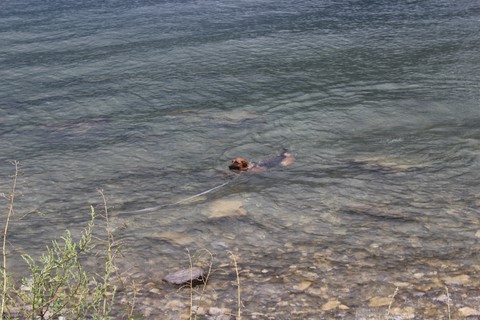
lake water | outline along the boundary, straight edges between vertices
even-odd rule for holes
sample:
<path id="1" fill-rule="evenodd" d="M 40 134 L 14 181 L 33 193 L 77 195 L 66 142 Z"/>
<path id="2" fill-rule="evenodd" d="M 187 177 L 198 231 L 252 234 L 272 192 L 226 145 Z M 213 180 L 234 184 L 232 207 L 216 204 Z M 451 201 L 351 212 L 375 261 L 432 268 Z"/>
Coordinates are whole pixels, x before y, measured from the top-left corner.
<path id="1" fill-rule="evenodd" d="M 169 272 L 189 266 L 186 251 L 208 250 L 215 255 L 214 268 L 203 304 L 236 310 L 236 281 L 228 250 L 236 254 L 242 283 L 243 319 L 379 319 L 388 314 L 396 319 L 448 319 L 446 286 L 451 297 L 451 316 L 480 316 L 480 209 L 480 4 L 475 1 L 287 1 L 283 0 L 189 1 L 45 1 L 13 0 L 0 3 L 0 156 L 1 192 L 7 193 L 13 168 L 9 160 L 19 160 L 21 168 L 14 221 L 11 226 L 10 245 L 13 252 L 39 252 L 65 229 L 80 230 L 88 221 L 90 203 L 101 209 L 97 188 L 102 188 L 107 196 L 116 239 L 124 244 L 119 265 L 131 274 L 139 288 L 137 308 L 147 318 L 178 319 L 188 311 L 189 293 L 165 284 L 161 279 Z M 294 165 L 235 179 L 225 175 L 230 159 L 239 155 L 256 161 L 273 155 L 287 147 L 296 158 Z M 171 204 L 229 181 L 226 185 L 191 201 Z M 146 212 L 125 213 L 156 206 L 160 208 Z M 213 217 L 211 212 L 222 212 L 233 216 Z M 9 262 L 21 268 L 22 260 Z"/>

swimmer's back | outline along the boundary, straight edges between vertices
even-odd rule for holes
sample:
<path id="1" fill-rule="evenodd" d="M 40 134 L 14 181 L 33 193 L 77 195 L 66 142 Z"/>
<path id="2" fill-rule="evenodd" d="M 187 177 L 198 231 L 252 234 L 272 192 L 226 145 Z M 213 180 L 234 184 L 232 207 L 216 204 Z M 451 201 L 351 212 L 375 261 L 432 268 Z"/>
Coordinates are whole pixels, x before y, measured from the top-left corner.
<path id="1" fill-rule="evenodd" d="M 265 159 L 254 163 L 254 167 L 259 167 L 263 168 L 268 169 L 276 167 L 280 165 L 286 166 L 291 164 L 294 160 L 293 156 L 290 155 L 287 151 L 288 150 L 284 150 L 280 155 L 277 155 L 268 159 Z"/>

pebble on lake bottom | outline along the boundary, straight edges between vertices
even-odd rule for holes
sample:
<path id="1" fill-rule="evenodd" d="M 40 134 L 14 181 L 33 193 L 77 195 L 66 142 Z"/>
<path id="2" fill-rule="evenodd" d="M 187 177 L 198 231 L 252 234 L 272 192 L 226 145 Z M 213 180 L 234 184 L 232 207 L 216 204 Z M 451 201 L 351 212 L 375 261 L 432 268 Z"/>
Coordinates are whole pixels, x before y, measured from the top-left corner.
<path id="1" fill-rule="evenodd" d="M 389 312 L 388 314 L 392 317 L 389 318 L 394 319 L 414 319 L 415 317 L 415 309 L 412 307 L 400 308 L 396 307 L 398 308 L 392 308 Z M 388 316 L 387 319 L 389 319 Z"/>
<path id="2" fill-rule="evenodd" d="M 460 276 L 448 277 L 443 277 L 442 280 L 448 285 L 465 285 L 469 283 L 470 281 L 470 277 L 467 275 L 458 275 Z"/>
<path id="3" fill-rule="evenodd" d="M 310 287 L 312 283 L 313 282 L 305 280 L 298 284 L 293 286 L 293 290 L 296 291 L 303 291 Z"/>
<path id="4" fill-rule="evenodd" d="M 392 301 L 392 299 L 388 297 L 381 297 L 377 296 L 370 299 L 369 300 L 368 306 L 371 307 L 376 307 L 389 306 Z"/>
<path id="5" fill-rule="evenodd" d="M 191 281 L 202 281 L 204 274 L 204 270 L 198 267 L 192 267 L 194 268 L 190 268 L 177 271 L 169 274 L 164 277 L 164 279 L 167 283 L 180 285 L 181 284 L 185 284 L 190 282 Z"/>
<path id="6" fill-rule="evenodd" d="M 458 311 L 459 316 L 463 318 L 467 317 L 476 316 L 480 316 L 480 312 L 479 310 L 468 307 L 461 307 L 463 308 L 459 308 Z"/>
<path id="7" fill-rule="evenodd" d="M 330 300 L 322 305 L 321 310 L 324 311 L 329 311 L 333 309 L 335 309 L 341 305 L 341 302 L 337 300 Z"/>

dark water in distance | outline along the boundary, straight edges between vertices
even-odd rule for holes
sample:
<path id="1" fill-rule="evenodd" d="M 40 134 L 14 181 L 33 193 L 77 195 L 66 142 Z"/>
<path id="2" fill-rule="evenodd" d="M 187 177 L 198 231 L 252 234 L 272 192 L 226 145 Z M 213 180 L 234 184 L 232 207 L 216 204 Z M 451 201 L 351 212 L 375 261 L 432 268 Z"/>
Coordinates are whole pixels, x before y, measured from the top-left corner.
<path id="1" fill-rule="evenodd" d="M 399 294 L 419 319 L 428 317 L 429 307 L 416 307 L 419 294 L 432 309 L 441 311 L 444 305 L 434 299 L 443 288 L 424 289 L 433 279 L 468 274 L 470 284 L 457 287 L 458 295 L 478 284 L 480 177 L 480 5 L 475 1 L 140 1 L 15 1 L 0 2 L 0 146 L 1 192 L 7 193 L 12 166 L 7 160 L 20 160 L 22 172 L 11 238 L 18 250 L 37 251 L 66 228 L 81 228 L 88 220 L 88 204 L 100 204 L 95 188 L 105 189 L 115 222 L 123 226 L 115 237 L 124 241 L 131 264 L 142 266 L 137 278 L 163 278 L 167 269 L 185 266 L 185 248 L 212 250 L 223 260 L 228 249 L 238 254 L 241 266 L 259 276 L 246 280 L 244 300 L 246 315 L 262 310 L 280 319 L 301 309 L 297 301 L 316 309 L 334 298 L 350 308 L 321 311 L 342 318 L 361 317 L 361 309 L 369 306 L 370 297 L 391 295 L 399 282 L 411 284 Z M 193 202 L 130 215 L 118 213 L 172 203 L 224 183 L 228 160 L 239 155 L 258 161 L 283 149 L 288 147 L 298 160 L 290 167 L 241 178 Z M 240 203 L 247 216 L 213 219 L 208 217 L 221 200 Z M 313 282 L 307 291 L 290 292 L 292 286 L 303 281 Z M 475 307 L 479 293 L 469 293 L 462 306 Z M 234 287 L 231 292 L 218 289 L 219 295 L 234 295 Z M 262 270 L 273 278 L 262 283 Z M 257 291 L 248 293 L 249 283 Z"/>

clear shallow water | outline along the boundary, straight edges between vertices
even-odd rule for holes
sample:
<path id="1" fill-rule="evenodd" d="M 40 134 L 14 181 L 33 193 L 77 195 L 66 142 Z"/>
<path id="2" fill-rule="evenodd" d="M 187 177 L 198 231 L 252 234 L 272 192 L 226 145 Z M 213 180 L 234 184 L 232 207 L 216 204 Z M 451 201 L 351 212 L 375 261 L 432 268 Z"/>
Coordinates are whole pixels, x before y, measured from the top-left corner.
<path id="1" fill-rule="evenodd" d="M 0 5 L 0 161 L 3 193 L 13 169 L 8 160 L 20 160 L 22 173 L 15 219 L 30 214 L 12 226 L 11 240 L 19 251 L 37 251 L 65 228 L 80 228 L 88 219 L 88 205 L 101 203 L 94 189 L 104 188 L 118 228 L 116 238 L 125 242 L 125 265 L 139 265 L 135 275 L 146 288 L 160 287 L 163 295 L 144 293 L 144 305 L 155 306 L 158 314 L 178 314 L 162 305 L 177 293 L 160 282 L 168 269 L 186 265 L 185 248 L 212 250 L 221 262 L 228 260 L 227 250 L 235 251 L 245 272 L 245 315 L 260 312 L 279 318 L 314 318 L 320 314 L 347 318 L 375 311 L 370 298 L 391 296 L 400 281 L 399 307 L 414 306 L 417 318 L 427 317 L 433 309 L 442 314 L 445 305 L 438 301 L 449 276 L 468 275 L 468 282 L 453 285 L 459 307 L 478 305 L 479 224 L 479 171 L 480 129 L 479 86 L 480 8 L 476 3 L 437 1 L 400 3 L 354 2 L 265 1 L 205 2 L 137 2 L 85 3 L 12 1 Z M 283 146 L 289 148 L 297 159 L 293 166 L 239 179 L 195 202 L 162 208 L 153 212 L 126 215 L 120 213 L 174 202 L 224 183 L 227 161 L 239 154 L 255 161 L 280 151 Z M 247 216 L 208 219 L 218 200 L 240 201 Z M 221 286 L 232 279 L 220 277 L 211 284 L 220 294 L 212 304 L 234 304 L 235 286 Z M 323 303 L 336 299 L 349 308 L 322 309 Z M 291 289 L 304 280 L 312 284 L 305 290 Z"/>

